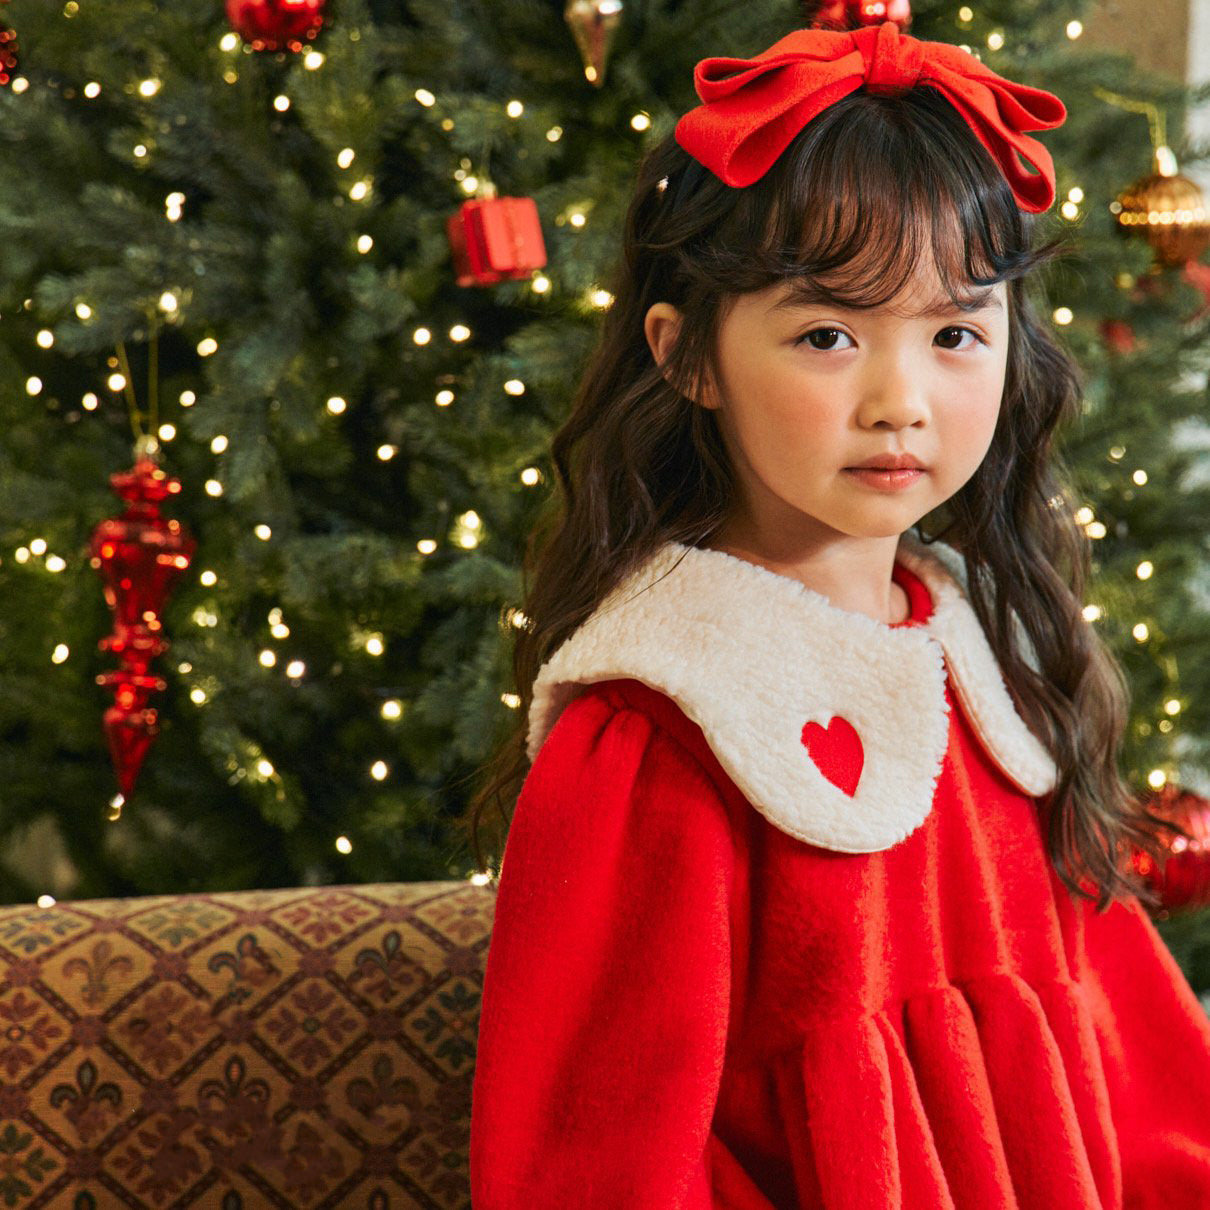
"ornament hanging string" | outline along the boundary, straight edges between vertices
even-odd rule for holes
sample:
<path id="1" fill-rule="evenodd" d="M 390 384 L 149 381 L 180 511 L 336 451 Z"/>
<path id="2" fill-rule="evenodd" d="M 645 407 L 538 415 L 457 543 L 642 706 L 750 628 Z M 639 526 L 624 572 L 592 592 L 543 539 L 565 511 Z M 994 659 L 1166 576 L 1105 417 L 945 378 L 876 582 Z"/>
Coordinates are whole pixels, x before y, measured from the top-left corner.
<path id="1" fill-rule="evenodd" d="M 147 409 L 145 413 L 138 407 L 132 376 L 124 342 L 119 340 L 117 344 L 117 353 L 125 384 L 125 392 L 130 420 L 136 443 L 145 446 L 150 442 L 157 443 L 158 421 L 158 328 L 154 311 L 148 311 L 150 334 L 148 348 L 149 367 L 148 372 Z M 147 424 L 146 428 L 141 424 L 145 417 Z"/>
<path id="2" fill-rule="evenodd" d="M 1162 147 L 1167 147 L 1165 116 L 1155 104 L 1145 101 L 1131 99 L 1095 85 L 1093 91 L 1096 96 L 1120 108 L 1134 112 L 1145 114 L 1148 118 L 1153 149 L 1157 151 Z"/>

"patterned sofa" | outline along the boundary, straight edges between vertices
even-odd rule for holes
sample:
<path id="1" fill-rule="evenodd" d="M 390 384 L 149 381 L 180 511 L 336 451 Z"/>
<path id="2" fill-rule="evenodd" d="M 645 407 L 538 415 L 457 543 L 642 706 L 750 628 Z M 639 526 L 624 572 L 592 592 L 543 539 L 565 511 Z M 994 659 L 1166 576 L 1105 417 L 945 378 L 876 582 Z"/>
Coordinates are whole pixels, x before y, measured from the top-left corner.
<path id="1" fill-rule="evenodd" d="M 495 886 L 455 881 L 147 897 L 0 908 L 0 1204 L 20 1210 L 202 1207 L 223 1210 L 349 1208 L 451 1210 L 470 1206 L 468 1155 L 471 1092 L 483 972 L 494 912 Z"/>

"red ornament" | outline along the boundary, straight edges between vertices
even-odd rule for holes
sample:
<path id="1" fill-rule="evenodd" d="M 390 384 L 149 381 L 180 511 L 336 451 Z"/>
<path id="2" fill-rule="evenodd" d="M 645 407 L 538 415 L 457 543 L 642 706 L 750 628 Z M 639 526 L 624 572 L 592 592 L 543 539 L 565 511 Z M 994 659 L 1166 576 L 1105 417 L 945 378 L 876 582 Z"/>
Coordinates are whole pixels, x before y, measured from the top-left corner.
<path id="1" fill-rule="evenodd" d="M 121 792 L 126 799 L 130 796 L 149 745 L 157 730 L 157 710 L 147 705 L 149 694 L 166 689 L 166 681 L 149 671 L 150 662 L 168 648 L 159 614 L 176 580 L 189 566 L 196 543 L 179 521 L 161 517 L 158 504 L 181 490 L 180 481 L 167 475 L 147 453 L 139 453 L 133 469 L 110 476 L 114 491 L 130 504 L 120 517 L 103 520 L 94 528 L 90 542 L 91 564 L 105 579 L 104 595 L 114 614 L 114 632 L 99 642 L 99 649 L 112 651 L 122 660 L 120 668 L 96 677 L 98 685 L 115 689 L 115 704 L 105 712 L 104 725 Z"/>
<path id="2" fill-rule="evenodd" d="M 447 232 L 459 286 L 488 285 L 501 280 L 527 278 L 533 271 L 546 265 L 547 259 L 536 203 L 529 197 L 481 197 L 464 202 L 458 212 L 447 218 Z"/>
<path id="3" fill-rule="evenodd" d="M 326 0 L 226 0 L 226 15 L 233 29 L 256 51 L 300 51 L 305 41 L 314 40 L 323 25 Z"/>
<path id="4" fill-rule="evenodd" d="M 1210 801 L 1168 782 L 1159 792 L 1146 797 L 1145 806 L 1153 813 L 1180 825 L 1193 836 L 1190 841 L 1179 835 L 1161 832 L 1168 854 L 1162 866 L 1158 869 L 1147 854 L 1140 851 L 1132 853 L 1132 866 L 1158 893 L 1162 907 L 1171 912 L 1192 910 L 1210 906 Z"/>
<path id="5" fill-rule="evenodd" d="M 1101 336 L 1106 346 L 1115 353 L 1126 354 L 1134 351 L 1136 347 L 1135 333 L 1131 325 L 1127 321 L 1107 319 L 1101 322 L 1100 327 Z"/>
<path id="6" fill-rule="evenodd" d="M 844 30 L 862 26 L 876 26 L 890 20 L 904 31 L 911 25 L 912 15 L 909 0 L 827 0 L 827 2 L 814 5 L 808 4 L 808 24 L 812 27 Z"/>
<path id="7" fill-rule="evenodd" d="M 19 48 L 15 31 L 0 24 L 0 86 L 9 85 L 17 66 L 17 52 Z M 0 3 L 8 3 L 8 0 L 0 0 Z"/>
<path id="8" fill-rule="evenodd" d="M 1189 319 L 1200 320 L 1210 314 L 1210 264 L 1206 264 L 1196 260 L 1190 260 L 1184 266 L 1183 275 L 1186 281 L 1201 292 L 1205 304 Z"/>

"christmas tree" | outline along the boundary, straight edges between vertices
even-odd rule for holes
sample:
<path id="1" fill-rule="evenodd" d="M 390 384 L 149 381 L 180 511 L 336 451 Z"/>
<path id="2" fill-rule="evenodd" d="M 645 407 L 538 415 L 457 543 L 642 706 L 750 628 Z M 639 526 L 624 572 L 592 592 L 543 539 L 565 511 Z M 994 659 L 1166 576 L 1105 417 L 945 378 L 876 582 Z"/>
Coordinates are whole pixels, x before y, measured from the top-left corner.
<path id="1" fill-rule="evenodd" d="M 753 54 L 806 21 L 807 9 L 788 0 L 723 5 L 702 0 L 511 0 L 506 4 L 314 0 L 266 23 L 272 4 L 92 0 L 55 7 L 14 1 L 2 13 L 12 31 L 0 95 L 0 627 L 0 900 L 450 878 L 476 870 L 463 816 L 489 757 L 519 723 L 510 667 L 526 540 L 552 505 L 548 447 L 595 341 L 636 163 L 693 103 L 693 63 L 712 53 Z M 1059 93 L 1070 118 L 1044 140 L 1056 159 L 1059 198 L 1042 235 L 1069 234 L 1072 252 L 1045 272 L 1053 321 L 1088 378 L 1083 423 L 1063 444 L 1096 557 L 1088 613 L 1124 664 L 1134 699 L 1123 770 L 1141 795 L 1171 786 L 1210 796 L 1210 624 L 1203 562 L 1210 525 L 1205 459 L 1207 272 L 1195 222 L 1175 258 L 1119 221 L 1127 186 L 1149 175 L 1160 142 L 1183 168 L 1207 156 L 1180 135 L 1195 93 L 1081 41 L 1082 3 L 913 5 L 911 33 L 965 46 L 1002 74 Z M 98 523 L 123 512 L 109 479 L 135 465 L 136 442 L 180 487 L 157 506 L 197 541 L 154 615 L 168 644 L 143 670 L 165 688 L 127 694 L 126 723 L 154 708 L 158 730 L 127 726 L 127 744 L 149 743 L 132 794 L 120 794 L 101 716 L 121 698 L 119 649 L 97 647 L 115 628 L 91 538 Z M 1210 989 L 1210 923 L 1204 910 L 1159 921 L 1195 988 Z M 519 264 L 494 273 L 473 261 L 482 209 L 518 230 Z"/>

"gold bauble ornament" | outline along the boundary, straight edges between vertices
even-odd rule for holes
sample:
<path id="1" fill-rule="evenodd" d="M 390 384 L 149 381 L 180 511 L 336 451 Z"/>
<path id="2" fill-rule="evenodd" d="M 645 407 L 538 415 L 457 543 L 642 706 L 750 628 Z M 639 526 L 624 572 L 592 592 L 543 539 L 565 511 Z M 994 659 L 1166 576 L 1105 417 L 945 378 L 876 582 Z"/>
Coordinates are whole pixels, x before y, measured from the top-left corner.
<path id="1" fill-rule="evenodd" d="M 623 0 L 568 0 L 564 12 L 565 19 L 570 27 L 584 63 L 585 77 L 597 88 L 603 85 L 607 62 L 624 7 Z"/>
<path id="2" fill-rule="evenodd" d="M 1175 158 L 1167 147 L 1159 146 L 1155 153 L 1155 172 L 1124 188 L 1112 207 L 1120 229 L 1125 234 L 1142 234 L 1151 246 L 1158 262 L 1169 267 L 1176 267 L 1198 258 L 1210 245 L 1210 218 L 1205 197 L 1197 183 L 1177 172 Z"/>

